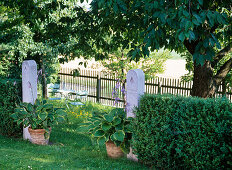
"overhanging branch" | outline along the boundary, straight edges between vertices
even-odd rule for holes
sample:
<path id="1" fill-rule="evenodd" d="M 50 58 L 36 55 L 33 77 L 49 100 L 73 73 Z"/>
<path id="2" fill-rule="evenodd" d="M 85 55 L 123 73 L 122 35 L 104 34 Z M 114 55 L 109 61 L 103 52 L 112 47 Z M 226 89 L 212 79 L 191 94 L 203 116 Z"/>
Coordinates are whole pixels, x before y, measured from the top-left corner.
<path id="1" fill-rule="evenodd" d="M 226 76 L 231 69 L 232 67 L 232 58 L 230 59 L 222 66 L 218 72 L 214 77 L 216 84 L 219 85 L 220 83 Z"/>
<path id="2" fill-rule="evenodd" d="M 232 43 L 229 44 L 223 49 L 217 53 L 214 59 L 211 64 L 213 68 L 226 54 L 227 54 L 231 52 L 232 52 Z"/>

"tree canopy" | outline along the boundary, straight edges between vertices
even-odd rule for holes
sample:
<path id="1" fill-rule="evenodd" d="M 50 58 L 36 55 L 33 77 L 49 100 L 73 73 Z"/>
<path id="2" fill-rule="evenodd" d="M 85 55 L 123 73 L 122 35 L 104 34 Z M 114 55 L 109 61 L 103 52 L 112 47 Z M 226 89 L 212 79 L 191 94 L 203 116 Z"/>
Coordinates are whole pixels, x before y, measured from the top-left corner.
<path id="1" fill-rule="evenodd" d="M 194 74 L 192 95 L 203 97 L 212 97 L 220 84 L 232 67 L 232 58 L 228 57 L 216 72 L 215 66 L 218 66 L 221 60 L 225 60 L 225 56 L 231 52 L 231 34 L 232 30 L 231 26 L 232 16 L 231 12 L 232 4 L 231 0 L 211 0 L 207 1 L 199 0 L 161 0 L 157 1 L 151 0 L 94 0 L 92 3 L 92 14 L 96 20 L 96 24 L 99 28 L 98 33 L 95 37 L 101 36 L 101 32 L 107 34 L 113 41 L 114 45 L 132 49 L 128 54 L 129 57 L 137 60 L 141 57 L 149 56 L 150 51 L 162 48 L 183 52 L 187 51 L 192 55 L 194 63 Z M 102 51 L 107 52 L 110 44 L 98 37 L 98 43 L 105 44 Z"/>

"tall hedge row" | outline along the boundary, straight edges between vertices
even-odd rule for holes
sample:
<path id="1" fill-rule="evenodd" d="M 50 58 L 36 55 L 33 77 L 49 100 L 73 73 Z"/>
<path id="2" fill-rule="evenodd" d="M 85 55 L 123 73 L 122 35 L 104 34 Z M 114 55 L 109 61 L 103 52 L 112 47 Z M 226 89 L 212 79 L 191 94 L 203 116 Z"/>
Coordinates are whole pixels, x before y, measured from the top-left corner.
<path id="1" fill-rule="evenodd" d="M 138 156 L 139 160 L 156 168 L 167 169 L 221 169 L 232 168 L 232 105 L 226 98 L 214 99 L 204 99 L 189 97 L 183 97 L 167 95 L 143 95 L 140 101 L 140 106 L 135 110 L 136 116 L 134 123 L 133 146 L 135 152 Z"/>
<path id="2" fill-rule="evenodd" d="M 14 111 L 14 109 L 21 99 L 21 81 L 16 79 L 6 79 L 0 78 L 0 133 L 1 135 L 12 136 L 17 136 L 21 134 L 22 132 L 22 128 L 21 128 L 14 123 L 12 118 L 10 118 L 10 116 Z"/>

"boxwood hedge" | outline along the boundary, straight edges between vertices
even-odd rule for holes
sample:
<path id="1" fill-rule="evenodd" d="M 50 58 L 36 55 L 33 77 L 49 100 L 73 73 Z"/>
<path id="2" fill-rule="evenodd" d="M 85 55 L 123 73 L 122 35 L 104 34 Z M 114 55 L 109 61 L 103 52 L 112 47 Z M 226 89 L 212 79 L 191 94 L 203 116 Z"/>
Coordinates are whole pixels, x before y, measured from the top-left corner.
<path id="1" fill-rule="evenodd" d="M 17 136 L 21 134 L 22 134 L 22 128 L 16 125 L 16 123 L 14 123 L 12 118 L 10 118 L 10 115 L 13 113 L 16 106 L 20 102 L 21 98 L 21 81 L 16 79 L 12 79 L 0 78 L 0 133 L 1 135 L 12 136 Z"/>
<path id="2" fill-rule="evenodd" d="M 224 169 L 232 167 L 232 106 L 229 100 L 225 98 L 213 99 L 205 99 L 189 97 L 185 97 L 166 95 L 144 95 L 141 98 L 139 107 L 135 109 L 136 117 L 133 125 L 134 129 L 133 136 L 133 148 L 139 159 L 143 163 L 148 164 L 156 168 L 167 169 Z"/>

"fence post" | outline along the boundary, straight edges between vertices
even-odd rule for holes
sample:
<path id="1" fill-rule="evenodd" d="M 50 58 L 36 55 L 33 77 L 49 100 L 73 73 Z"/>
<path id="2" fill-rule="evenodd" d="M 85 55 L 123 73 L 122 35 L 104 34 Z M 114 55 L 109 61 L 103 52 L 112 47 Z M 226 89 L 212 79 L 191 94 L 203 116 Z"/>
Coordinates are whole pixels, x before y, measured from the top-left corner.
<path id="1" fill-rule="evenodd" d="M 33 60 L 24 60 L 22 64 L 22 98 L 23 102 L 32 103 L 33 105 L 37 97 L 37 65 L 35 61 Z M 23 138 L 26 139 L 31 139 L 30 135 L 28 131 L 28 127 L 24 128 L 23 129 Z"/>
<path id="2" fill-rule="evenodd" d="M 126 100 L 127 98 L 126 105 L 127 103 L 126 109 L 127 113 L 127 117 L 135 117 L 135 115 L 133 112 L 133 108 L 139 105 L 139 100 L 140 96 L 144 94 L 145 90 L 145 77 L 144 72 L 140 69 L 137 69 L 133 70 L 129 70 L 127 74 L 127 81 L 126 79 L 127 85 L 127 89 Z M 130 152 L 131 153 L 127 154 L 127 158 L 136 161 L 138 161 L 137 156 L 132 153 L 132 149 L 130 147 Z"/>
<path id="3" fill-rule="evenodd" d="M 158 78 L 158 94 L 161 94 L 162 80 L 162 78 Z"/>
<path id="4" fill-rule="evenodd" d="M 98 74 L 97 77 L 97 100 L 96 98 L 97 102 L 100 102 L 101 92 L 101 78 Z"/>
<path id="5" fill-rule="evenodd" d="M 161 94 L 161 85 L 159 81 L 158 84 L 158 94 Z"/>

